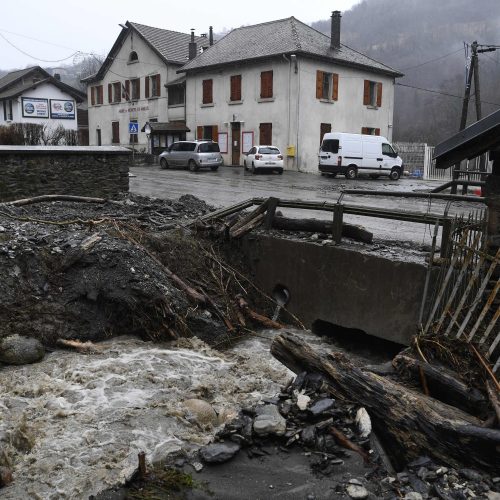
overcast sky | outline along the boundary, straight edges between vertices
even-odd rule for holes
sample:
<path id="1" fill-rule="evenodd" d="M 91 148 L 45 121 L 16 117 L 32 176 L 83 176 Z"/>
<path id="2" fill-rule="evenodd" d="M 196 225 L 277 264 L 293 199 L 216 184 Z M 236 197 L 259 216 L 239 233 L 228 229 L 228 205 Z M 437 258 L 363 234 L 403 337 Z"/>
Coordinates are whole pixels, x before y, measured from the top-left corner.
<path id="1" fill-rule="evenodd" d="M 177 1 L 147 0 L 86 0 L 81 2 L 57 0 L 3 0 L 0 18 L 0 69 L 24 68 L 28 65 L 57 66 L 55 61 L 66 58 L 76 51 L 100 54 L 107 54 L 120 30 L 119 24 L 129 20 L 148 25 L 187 33 L 193 27 L 198 35 L 208 31 L 208 26 L 213 25 L 215 31 L 220 32 L 226 29 L 293 16 L 307 23 L 328 18 L 333 10 L 347 10 L 360 0 L 336 0 L 329 2 L 322 0 L 252 0 L 245 2 L 222 0 L 211 2 L 204 0 Z M 72 57 L 59 64 L 72 63 Z M 28 54 L 24 55 L 12 45 Z"/>

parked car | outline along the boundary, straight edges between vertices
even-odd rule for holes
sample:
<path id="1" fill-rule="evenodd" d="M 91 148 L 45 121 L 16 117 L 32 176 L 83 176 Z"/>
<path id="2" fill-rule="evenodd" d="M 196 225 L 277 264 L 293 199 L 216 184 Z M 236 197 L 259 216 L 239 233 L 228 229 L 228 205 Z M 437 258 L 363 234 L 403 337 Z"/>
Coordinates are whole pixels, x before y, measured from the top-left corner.
<path id="1" fill-rule="evenodd" d="M 279 149 L 275 146 L 265 146 L 261 145 L 252 147 L 247 154 L 244 163 L 245 170 L 251 169 L 251 171 L 254 175 L 257 171 L 263 170 L 270 171 L 275 171 L 279 174 L 283 174 L 283 156 Z"/>
<path id="2" fill-rule="evenodd" d="M 355 179 L 359 173 L 367 173 L 373 178 L 377 178 L 382 175 L 386 175 L 392 180 L 398 180 L 403 173 L 403 162 L 387 139 L 381 136 L 361 134 L 335 133 L 326 133 L 323 138 L 318 156 L 319 164 L 319 171 L 334 176 L 339 173 L 345 175 L 346 179 Z"/>
<path id="3" fill-rule="evenodd" d="M 215 172 L 223 163 L 223 159 L 218 144 L 212 141 L 200 141 L 181 141 L 172 143 L 167 150 L 163 152 L 159 155 L 160 167 L 164 169 L 175 167 L 179 167 L 188 168 L 192 171 L 196 171 L 202 168 L 209 168 Z"/>

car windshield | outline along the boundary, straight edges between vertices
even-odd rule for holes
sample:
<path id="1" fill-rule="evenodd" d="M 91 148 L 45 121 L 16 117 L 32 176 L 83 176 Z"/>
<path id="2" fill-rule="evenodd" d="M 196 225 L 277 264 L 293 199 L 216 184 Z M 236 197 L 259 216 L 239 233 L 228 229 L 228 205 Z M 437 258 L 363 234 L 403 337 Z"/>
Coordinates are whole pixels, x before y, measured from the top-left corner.
<path id="1" fill-rule="evenodd" d="M 259 154 L 271 154 L 275 155 L 280 154 L 280 150 L 278 148 L 272 147 L 261 147 L 263 148 L 259 148 Z"/>
<path id="2" fill-rule="evenodd" d="M 220 152 L 219 145 L 216 143 L 203 143 L 199 145 L 198 151 L 201 153 L 213 153 Z"/>
<path id="3" fill-rule="evenodd" d="M 337 139 L 324 139 L 322 145 L 321 144 L 321 149 L 323 152 L 338 153 L 339 147 L 339 140 Z"/>

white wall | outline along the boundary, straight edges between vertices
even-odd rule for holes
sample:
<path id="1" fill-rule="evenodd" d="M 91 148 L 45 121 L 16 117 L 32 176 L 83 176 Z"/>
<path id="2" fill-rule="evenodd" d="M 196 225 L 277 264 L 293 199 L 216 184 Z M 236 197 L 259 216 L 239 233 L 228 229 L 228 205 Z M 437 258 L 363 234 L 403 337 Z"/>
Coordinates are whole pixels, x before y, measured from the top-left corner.
<path id="1" fill-rule="evenodd" d="M 197 126 L 217 125 L 220 132 L 228 132 L 228 154 L 223 155 L 226 164 L 231 164 L 231 121 L 241 121 L 241 131 L 254 131 L 254 144 L 259 142 L 259 124 L 269 122 L 273 124 L 272 132 L 273 144 L 279 147 L 286 156 L 285 169 L 317 172 L 317 154 L 319 146 L 321 123 L 332 123 L 332 131 L 360 133 L 362 127 L 381 128 L 381 134 L 390 140 L 392 135 L 394 87 L 392 78 L 378 74 L 298 57 L 294 60 L 281 57 L 267 63 L 236 65 L 214 72 L 188 75 L 186 90 L 186 108 L 187 126 L 192 130 L 188 137 L 194 139 Z M 322 102 L 316 98 L 316 70 L 339 74 L 338 101 Z M 383 91 L 381 107 L 376 109 L 363 105 L 364 79 L 381 82 Z M 260 72 L 273 69 L 273 82 L 274 100 L 270 102 L 260 102 Z M 230 76 L 242 74 L 242 104 L 230 104 Z M 202 105 L 202 82 L 206 79 L 213 79 L 213 106 Z M 287 146 L 296 146 L 296 157 L 286 158 Z M 243 164 L 243 154 L 239 164 Z"/>
<path id="2" fill-rule="evenodd" d="M 49 83 L 38 84 L 35 89 L 30 89 L 20 96 L 12 100 L 13 122 L 22 123 L 33 123 L 45 125 L 49 123 L 51 127 L 55 128 L 60 125 L 69 130 L 77 130 L 77 105 L 73 97 L 67 93 L 62 91 L 57 87 Z M 68 100 L 72 100 L 75 105 L 75 119 L 60 119 L 27 117 L 23 117 L 22 112 L 22 97 L 27 98 L 35 98 Z M 3 103 L 0 103 L 0 124 L 4 123 L 3 116 Z M 50 107 L 50 100 L 48 103 Z"/>
<path id="3" fill-rule="evenodd" d="M 171 108 L 172 112 L 170 115 L 167 105 L 167 91 L 164 84 L 180 77 L 175 72 L 179 66 L 167 66 L 162 60 L 135 32 L 131 31 L 126 38 L 102 81 L 89 84 L 87 89 L 89 108 L 89 139 L 90 145 L 97 145 L 97 127 L 101 130 L 102 145 L 110 145 L 112 141 L 112 121 L 119 121 L 121 145 L 129 145 L 128 123 L 132 120 L 138 120 L 140 130 L 150 118 L 155 118 L 160 122 L 165 122 L 184 119 L 184 107 Z M 136 79 L 140 77 L 140 97 L 139 101 L 127 102 L 122 96 L 121 103 L 108 103 L 108 83 L 120 82 L 123 86 L 126 80 Z M 161 74 L 160 97 L 145 99 L 145 76 Z M 103 85 L 103 105 L 91 106 L 91 86 Z M 147 148 L 147 138 L 145 133 L 139 132 L 137 148 Z M 138 62 L 128 63 L 130 53 L 133 49 L 138 55 Z"/>

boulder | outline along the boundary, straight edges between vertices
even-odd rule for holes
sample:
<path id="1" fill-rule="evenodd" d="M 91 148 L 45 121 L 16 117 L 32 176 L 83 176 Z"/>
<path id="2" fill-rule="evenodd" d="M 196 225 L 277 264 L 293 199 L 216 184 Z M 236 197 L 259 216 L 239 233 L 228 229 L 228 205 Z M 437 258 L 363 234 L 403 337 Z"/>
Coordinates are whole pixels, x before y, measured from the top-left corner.
<path id="1" fill-rule="evenodd" d="M 255 419 L 253 425 L 254 432 L 259 436 L 274 435 L 280 436 L 285 434 L 286 430 L 286 419 L 282 417 L 275 405 L 266 405 L 260 409 L 258 414 Z"/>
<path id="2" fill-rule="evenodd" d="M 187 414 L 187 417 L 191 416 L 199 425 L 216 425 L 218 421 L 218 418 L 216 413 L 212 406 L 207 402 L 203 400 L 197 399 L 190 399 L 183 402 L 183 404 Z"/>
<path id="3" fill-rule="evenodd" d="M 20 365 L 33 363 L 42 360 L 45 354 L 45 350 L 41 342 L 34 338 L 20 336 L 16 334 L 3 338 L 0 342 L 0 362 L 12 365 Z"/>
<path id="4" fill-rule="evenodd" d="M 200 457 L 204 462 L 209 463 L 221 463 L 225 462 L 229 460 L 240 450 L 240 446 L 237 443 L 229 441 L 231 442 L 212 443 L 200 449 L 199 453 Z"/>

